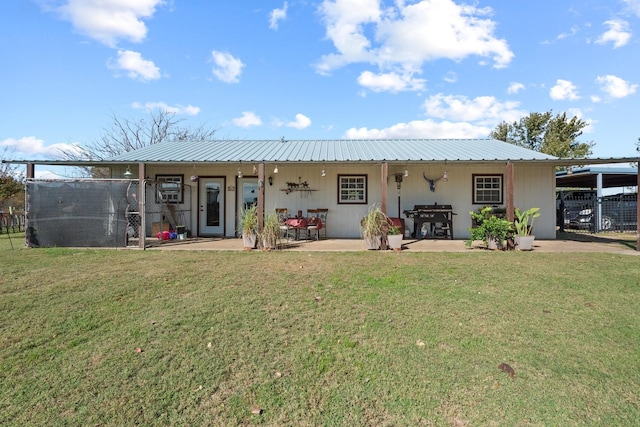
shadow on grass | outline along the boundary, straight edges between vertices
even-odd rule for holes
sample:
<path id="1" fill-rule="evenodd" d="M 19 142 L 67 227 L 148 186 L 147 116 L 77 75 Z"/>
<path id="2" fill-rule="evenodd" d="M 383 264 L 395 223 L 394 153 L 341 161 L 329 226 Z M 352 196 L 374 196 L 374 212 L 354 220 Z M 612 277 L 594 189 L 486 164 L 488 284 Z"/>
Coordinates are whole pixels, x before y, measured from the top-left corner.
<path id="1" fill-rule="evenodd" d="M 634 250 L 636 249 L 637 241 L 637 234 L 634 232 L 614 233 L 610 232 L 606 233 L 591 233 L 566 231 L 562 232 L 558 231 L 556 234 L 556 238 L 562 240 L 581 242 L 588 242 L 606 244 L 612 244 L 621 245 Z"/>

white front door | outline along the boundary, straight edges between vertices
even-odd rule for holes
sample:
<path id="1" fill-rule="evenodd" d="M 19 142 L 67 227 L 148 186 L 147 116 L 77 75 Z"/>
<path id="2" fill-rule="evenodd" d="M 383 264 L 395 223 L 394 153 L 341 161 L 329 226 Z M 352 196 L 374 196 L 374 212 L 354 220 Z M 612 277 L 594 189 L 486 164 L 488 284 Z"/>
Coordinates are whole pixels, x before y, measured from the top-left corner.
<path id="1" fill-rule="evenodd" d="M 224 193 L 224 178 L 199 178 L 199 235 L 219 235 L 224 236 Z"/>

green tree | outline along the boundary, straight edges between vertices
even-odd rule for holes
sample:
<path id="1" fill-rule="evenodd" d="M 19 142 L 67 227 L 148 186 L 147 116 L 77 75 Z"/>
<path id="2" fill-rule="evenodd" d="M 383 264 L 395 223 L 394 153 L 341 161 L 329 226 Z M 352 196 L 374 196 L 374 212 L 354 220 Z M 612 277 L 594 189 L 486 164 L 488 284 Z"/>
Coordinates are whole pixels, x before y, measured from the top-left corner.
<path id="1" fill-rule="evenodd" d="M 584 128 L 589 124 L 576 116 L 569 118 L 566 113 L 558 114 L 554 117 L 551 111 L 541 113 L 534 112 L 512 123 L 502 122 L 489 134 L 493 138 L 536 151 L 562 158 L 585 158 L 591 154 L 594 143 L 590 142 L 581 142 L 577 139 L 582 135 Z"/>
<path id="2" fill-rule="evenodd" d="M 14 164 L 0 162 L 0 210 L 13 206 L 20 208 L 22 208 L 24 204 L 24 179 L 23 174 L 19 172 L 18 166 Z M 0 156 L 0 160 L 8 160 L 10 151 L 8 147 L 4 147 Z"/>

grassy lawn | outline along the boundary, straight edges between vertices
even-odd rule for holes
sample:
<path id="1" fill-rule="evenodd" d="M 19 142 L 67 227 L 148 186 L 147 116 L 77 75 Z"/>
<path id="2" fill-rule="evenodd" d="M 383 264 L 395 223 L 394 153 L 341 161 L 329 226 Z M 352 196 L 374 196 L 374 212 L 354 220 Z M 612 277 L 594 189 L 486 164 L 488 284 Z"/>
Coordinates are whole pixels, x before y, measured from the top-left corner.
<path id="1" fill-rule="evenodd" d="M 211 425 L 334 426 L 639 425 L 640 415 L 640 257 L 607 254 L 497 253 L 474 251 L 459 253 L 423 253 L 183 252 L 45 249 L 11 249 L 4 235 L 0 241 L 0 425 Z M 513 379 L 497 367 L 506 362 L 516 371 Z M 14 235 L 14 246 L 22 247 L 21 235 Z"/>

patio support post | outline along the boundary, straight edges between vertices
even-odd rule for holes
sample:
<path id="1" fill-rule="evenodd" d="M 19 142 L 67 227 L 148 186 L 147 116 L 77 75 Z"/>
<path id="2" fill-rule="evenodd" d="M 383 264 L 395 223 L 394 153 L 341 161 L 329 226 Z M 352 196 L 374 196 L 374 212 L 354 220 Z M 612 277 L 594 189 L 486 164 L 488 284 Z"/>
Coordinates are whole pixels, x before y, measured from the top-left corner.
<path id="1" fill-rule="evenodd" d="M 265 166 L 263 162 L 258 165 L 258 208 L 258 228 L 261 233 L 264 225 L 264 209 L 265 175 Z"/>
<path id="2" fill-rule="evenodd" d="M 384 161 L 381 165 L 381 209 L 386 216 L 387 212 L 387 190 L 388 168 L 388 163 Z M 387 244 L 386 231 L 384 231 L 380 249 L 385 251 L 387 248 Z"/>
<path id="3" fill-rule="evenodd" d="M 387 212 L 387 189 L 388 169 L 388 165 L 385 161 L 381 165 L 381 210 L 385 215 Z"/>
<path id="4" fill-rule="evenodd" d="M 138 245 L 140 249 L 145 249 L 145 243 L 146 245 L 145 236 L 145 220 L 146 212 L 144 212 L 145 208 L 143 197 L 145 194 L 144 188 L 145 182 L 144 182 L 146 174 L 146 165 L 143 161 L 138 164 L 138 214 L 140 220 L 138 226 Z"/>
<path id="5" fill-rule="evenodd" d="M 513 162 L 509 161 L 506 166 L 506 217 L 508 221 L 513 222 L 514 220 L 514 167 Z"/>
<path id="6" fill-rule="evenodd" d="M 33 179 L 35 174 L 35 165 L 32 163 L 27 163 L 26 168 L 26 178 L 29 179 Z"/>

